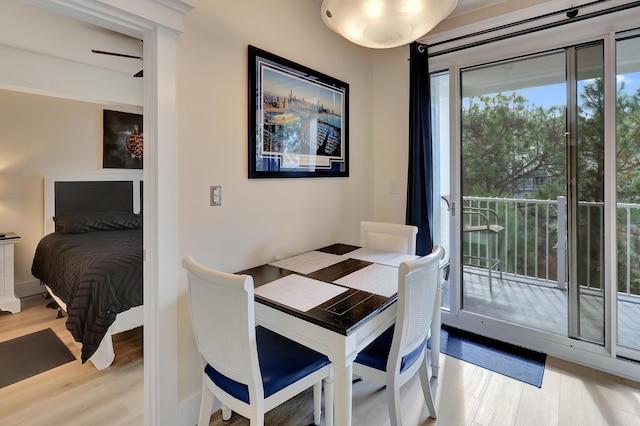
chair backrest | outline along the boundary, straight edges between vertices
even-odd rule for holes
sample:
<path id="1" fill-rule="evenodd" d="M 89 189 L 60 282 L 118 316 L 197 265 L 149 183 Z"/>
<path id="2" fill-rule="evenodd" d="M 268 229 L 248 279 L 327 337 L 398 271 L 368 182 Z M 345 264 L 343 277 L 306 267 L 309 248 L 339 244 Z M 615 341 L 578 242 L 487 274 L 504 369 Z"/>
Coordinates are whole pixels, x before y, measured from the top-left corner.
<path id="1" fill-rule="evenodd" d="M 463 215 L 462 219 L 463 225 L 463 230 L 467 232 L 473 232 L 492 231 L 498 233 L 505 228 L 499 224 L 499 216 L 495 210 L 488 208 L 475 207 L 465 206 L 463 209 Z"/>
<path id="2" fill-rule="evenodd" d="M 254 288 L 252 276 L 226 273 L 207 268 L 199 264 L 192 257 L 185 257 L 181 263 L 188 273 L 188 296 L 191 320 L 196 342 L 204 364 L 208 364 L 220 373 L 249 387 L 249 401 L 255 401 L 263 398 L 263 389 L 258 360 L 255 331 Z"/>
<path id="3" fill-rule="evenodd" d="M 398 303 L 396 321 L 390 354 L 388 360 L 387 371 L 399 371 L 402 358 L 416 349 L 426 341 L 436 306 L 436 293 L 439 282 L 439 261 L 444 255 L 444 250 L 440 247 L 436 246 L 430 254 L 412 261 L 402 262 L 399 267 L 398 278 Z"/>
<path id="4" fill-rule="evenodd" d="M 362 221 L 360 225 L 360 246 L 387 251 L 409 254 L 415 254 L 416 250 L 416 236 L 419 229 L 415 226 L 380 222 Z"/>

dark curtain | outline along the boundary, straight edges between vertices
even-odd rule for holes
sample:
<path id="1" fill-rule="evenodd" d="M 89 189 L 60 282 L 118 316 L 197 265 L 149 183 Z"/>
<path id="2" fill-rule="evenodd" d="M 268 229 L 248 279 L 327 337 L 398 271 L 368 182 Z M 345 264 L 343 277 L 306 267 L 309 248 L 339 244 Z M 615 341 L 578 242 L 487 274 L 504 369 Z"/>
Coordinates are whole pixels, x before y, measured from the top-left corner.
<path id="1" fill-rule="evenodd" d="M 430 123 L 431 109 L 427 46 L 413 41 L 410 45 L 410 72 L 409 149 L 406 223 L 417 226 L 419 230 L 417 235 L 416 254 L 421 256 L 430 253 L 433 247 L 432 231 L 433 221 L 433 207 L 432 202 L 433 192 L 431 127 Z"/>

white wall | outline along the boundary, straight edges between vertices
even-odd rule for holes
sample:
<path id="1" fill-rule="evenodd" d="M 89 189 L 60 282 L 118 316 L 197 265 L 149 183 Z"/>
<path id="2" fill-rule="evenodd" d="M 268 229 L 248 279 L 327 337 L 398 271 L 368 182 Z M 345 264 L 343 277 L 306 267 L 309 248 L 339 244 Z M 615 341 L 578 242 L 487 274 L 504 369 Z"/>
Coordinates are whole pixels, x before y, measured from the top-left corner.
<path id="1" fill-rule="evenodd" d="M 20 295 L 20 286 L 30 284 L 34 279 L 30 272 L 31 264 L 37 243 L 44 233 L 43 176 L 48 173 L 94 172 L 102 169 L 102 123 L 103 109 L 117 109 L 111 106 L 10 91 L 0 90 L 0 177 L 0 229 L 15 232 L 23 238 L 15 245 L 16 261 L 15 270 L 16 290 Z M 120 111 L 140 113 L 142 109 L 118 107 Z"/>
<path id="2" fill-rule="evenodd" d="M 186 16 L 186 31 L 178 40 L 178 86 L 177 90 L 179 165 L 179 226 L 181 255 L 190 255 L 207 266 L 230 272 L 236 271 L 335 242 L 359 243 L 359 220 L 374 218 L 373 192 L 374 188 L 374 134 L 373 130 L 374 110 L 372 52 L 348 43 L 323 25 L 318 1 L 280 0 L 244 0 L 212 2 L 202 0 L 193 2 L 197 7 Z M 250 44 L 336 78 L 350 84 L 350 178 L 276 179 L 248 180 L 248 105 L 247 48 Z M 200 392 L 200 366 L 190 327 L 186 297 L 186 277 L 184 273 L 180 284 L 179 317 L 180 399 Z M 209 207 L 209 185 L 222 185 L 223 206 Z"/>
<path id="3" fill-rule="evenodd" d="M 393 49 L 374 51 L 374 118 L 372 122 L 374 137 L 374 166 L 374 220 L 397 223 L 405 223 L 406 215 L 408 149 L 409 127 L 409 49 L 407 45 Z"/>

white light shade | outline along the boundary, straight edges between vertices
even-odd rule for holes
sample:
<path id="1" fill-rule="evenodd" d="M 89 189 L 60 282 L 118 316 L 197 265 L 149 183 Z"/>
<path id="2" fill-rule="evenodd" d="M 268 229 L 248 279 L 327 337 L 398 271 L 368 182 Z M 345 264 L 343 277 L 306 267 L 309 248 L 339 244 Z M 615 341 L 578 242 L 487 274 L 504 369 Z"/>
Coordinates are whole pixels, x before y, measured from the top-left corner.
<path id="1" fill-rule="evenodd" d="M 414 41 L 426 34 L 451 13 L 458 4 L 458 0 L 323 0 L 321 8 L 322 19 L 329 28 L 356 44 L 372 48 L 390 48 L 400 46 Z"/>

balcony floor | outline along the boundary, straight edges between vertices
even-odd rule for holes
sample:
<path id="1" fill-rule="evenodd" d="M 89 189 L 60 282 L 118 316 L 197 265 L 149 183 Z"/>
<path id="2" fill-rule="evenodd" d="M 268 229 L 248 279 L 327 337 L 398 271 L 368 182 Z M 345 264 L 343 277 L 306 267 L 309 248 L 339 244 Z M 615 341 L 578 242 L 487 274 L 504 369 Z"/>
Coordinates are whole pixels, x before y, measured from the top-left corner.
<path id="1" fill-rule="evenodd" d="M 546 286 L 527 283 L 515 280 L 514 276 L 503 274 L 502 280 L 497 273 L 493 277 L 493 291 L 489 291 L 489 278 L 481 271 L 465 267 L 463 309 L 467 311 L 563 336 L 567 336 L 568 312 L 568 291 Z M 581 306 L 582 316 L 580 326 L 582 336 L 588 340 L 603 341 L 603 298 L 599 295 L 581 295 Z M 637 326 L 640 322 L 640 304 L 621 300 L 618 306 L 619 326 L 619 344 L 632 349 L 640 349 L 640 334 L 637 330 Z M 445 301 L 448 301 L 448 289 L 445 289 Z"/>

